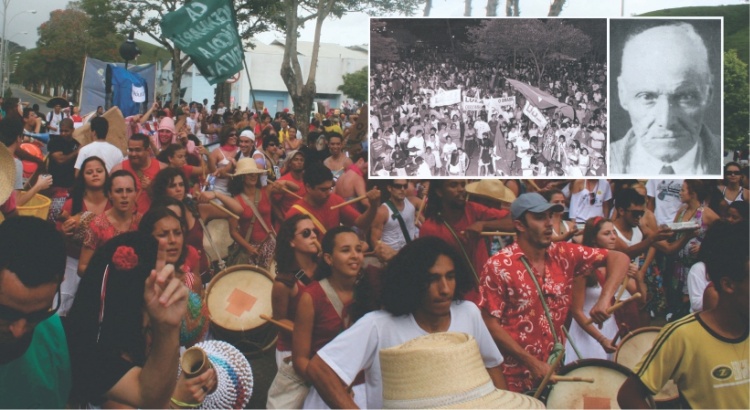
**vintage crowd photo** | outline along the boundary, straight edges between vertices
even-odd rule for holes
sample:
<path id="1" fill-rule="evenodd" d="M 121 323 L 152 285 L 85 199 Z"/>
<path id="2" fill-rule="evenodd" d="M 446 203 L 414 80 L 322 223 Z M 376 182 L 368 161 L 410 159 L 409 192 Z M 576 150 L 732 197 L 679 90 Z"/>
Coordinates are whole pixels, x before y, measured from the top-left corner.
<path id="1" fill-rule="evenodd" d="M 370 176 L 375 177 L 484 177 L 488 176 L 563 177 L 603 176 L 607 174 L 608 93 L 607 88 L 607 19 L 371 19 L 370 120 Z"/>

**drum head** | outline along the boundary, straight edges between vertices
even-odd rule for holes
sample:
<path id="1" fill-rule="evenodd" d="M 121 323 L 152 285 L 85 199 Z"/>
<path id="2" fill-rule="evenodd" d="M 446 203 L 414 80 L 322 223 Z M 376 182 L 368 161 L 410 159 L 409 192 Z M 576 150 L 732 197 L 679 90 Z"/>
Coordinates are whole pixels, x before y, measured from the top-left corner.
<path id="1" fill-rule="evenodd" d="M 261 313 L 272 317 L 272 301 L 271 297 L 273 281 L 267 271 L 256 266 L 248 265 L 236 265 L 216 275 L 211 281 L 208 287 L 206 298 L 211 321 L 223 329 L 239 332 L 251 330 L 266 324 L 266 321 L 260 318 Z"/>
<path id="2" fill-rule="evenodd" d="M 218 252 L 222 259 L 228 258 L 228 249 L 234 241 L 229 232 L 229 225 L 226 219 L 216 219 L 211 221 L 206 225 L 216 249 L 212 248 L 207 235 L 204 234 L 203 241 L 203 245 L 205 252 L 208 256 L 210 261 L 218 261 L 216 254 Z"/>
<path id="3" fill-rule="evenodd" d="M 630 369 L 634 369 L 636 365 L 640 362 L 644 355 L 650 351 L 661 329 L 658 327 L 645 327 L 636 330 L 625 337 L 618 347 L 614 357 L 614 361 Z M 654 398 L 657 401 L 669 401 L 679 398 L 679 392 L 677 386 L 670 380 Z"/>
<path id="4" fill-rule="evenodd" d="M 598 359 L 584 359 L 572 363 L 561 368 L 557 374 L 563 376 L 590 378 L 594 379 L 594 383 L 580 382 L 565 382 L 561 381 L 554 384 L 548 396 L 546 404 L 547 408 L 570 409 L 599 408 L 616 409 L 620 408 L 617 401 L 617 395 L 621 386 L 632 373 L 629 369 L 610 361 Z"/>

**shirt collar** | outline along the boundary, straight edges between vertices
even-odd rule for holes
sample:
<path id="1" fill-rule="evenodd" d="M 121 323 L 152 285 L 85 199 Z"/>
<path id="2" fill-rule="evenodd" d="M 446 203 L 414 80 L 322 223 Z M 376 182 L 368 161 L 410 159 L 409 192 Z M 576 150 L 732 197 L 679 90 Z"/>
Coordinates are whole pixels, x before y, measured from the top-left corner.
<path id="1" fill-rule="evenodd" d="M 648 175 L 658 175 L 664 166 L 671 166 L 675 174 L 680 175 L 685 175 L 696 174 L 701 175 L 706 173 L 705 165 L 701 159 L 703 148 L 702 138 L 698 138 L 697 142 L 688 152 L 683 155 L 676 161 L 670 163 L 664 162 L 654 156 L 639 143 L 635 144 L 634 151 L 631 156 L 632 160 L 630 166 L 631 171 L 637 169 L 639 174 Z"/>

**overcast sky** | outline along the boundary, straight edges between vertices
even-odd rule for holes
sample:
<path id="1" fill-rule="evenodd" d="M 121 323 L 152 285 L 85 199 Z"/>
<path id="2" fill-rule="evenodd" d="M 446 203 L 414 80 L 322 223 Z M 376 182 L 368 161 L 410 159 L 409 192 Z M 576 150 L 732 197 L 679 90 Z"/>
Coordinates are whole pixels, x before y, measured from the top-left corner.
<path id="1" fill-rule="evenodd" d="M 7 10 L 8 23 L 6 34 L 8 39 L 28 48 L 35 48 L 38 37 L 37 29 L 40 24 L 49 19 L 49 13 L 56 9 L 64 8 L 70 0 L 11 0 Z M 369 36 L 368 27 L 368 16 L 361 13 L 353 13 L 340 20 L 329 20 L 324 23 L 321 37 L 323 42 L 335 43 L 347 46 L 368 43 Z M 568 0 L 560 17 L 616 17 L 620 15 L 621 0 Z M 688 6 L 726 4 L 743 4 L 745 0 L 625 0 L 625 16 L 667 8 Z M 432 17 L 458 17 L 464 14 L 464 2 L 460 0 L 433 0 Z M 546 17 L 549 8 L 550 0 L 520 0 L 521 17 Z M 472 0 L 472 15 L 479 17 L 485 14 L 486 0 Z M 302 32 L 302 40 L 312 41 L 314 30 L 314 21 L 310 23 Z M 281 33 L 269 33 L 259 36 L 262 41 L 269 42 L 276 38 L 281 38 Z M 504 2 L 500 1 L 499 13 L 504 14 Z M 28 13 L 35 9 L 36 14 Z"/>

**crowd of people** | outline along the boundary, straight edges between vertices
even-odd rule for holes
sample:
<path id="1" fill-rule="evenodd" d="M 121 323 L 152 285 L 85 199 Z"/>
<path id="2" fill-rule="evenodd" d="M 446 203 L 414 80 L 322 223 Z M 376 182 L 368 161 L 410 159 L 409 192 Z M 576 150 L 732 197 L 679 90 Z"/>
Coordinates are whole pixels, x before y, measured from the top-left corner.
<path id="1" fill-rule="evenodd" d="M 274 354 L 278 371 L 267 393 L 269 408 L 383 407 L 388 394 L 380 352 L 427 334 L 462 331 L 475 339 L 489 389 L 522 393 L 536 389 L 557 363 L 587 358 L 612 359 L 617 338 L 653 323 L 668 322 L 658 341 L 671 349 L 654 351 L 622 388 L 620 401 L 631 406 L 653 394 L 675 373 L 682 398 L 691 406 L 748 408 L 748 376 L 739 370 L 731 387 L 712 386 L 706 373 L 691 374 L 677 358 L 691 356 L 695 368 L 747 369 L 748 342 L 748 170 L 733 162 L 725 166 L 725 180 L 532 180 L 396 179 L 367 181 L 367 150 L 344 151 L 357 112 L 334 119 L 334 113 L 291 150 L 284 143 L 294 138 L 294 115 L 282 111 L 273 121 L 263 113 L 235 123 L 231 113 L 217 132 L 220 146 L 209 152 L 202 141 L 183 126 L 189 109 L 173 117 L 155 105 L 145 118 L 131 119 L 126 156 L 112 164 L 107 160 L 109 120 L 103 115 L 89 120 L 94 142 L 78 147 L 69 135 L 74 126 L 62 119 L 60 136 L 51 137 L 47 151 L 57 166 L 49 169 L 52 182 L 69 181 L 53 190 L 37 181 L 35 191 L 66 197 L 57 210 L 54 202 L 48 220 L 17 215 L 24 181 L 4 180 L 0 196 L 5 221 L 0 226 L 0 398 L 14 407 L 118 406 L 196 408 L 224 390 L 218 368 L 195 377 L 175 376 L 182 349 L 222 336 L 212 330 L 206 286 L 224 265 L 253 265 L 272 271 L 272 319 L 280 328 Z M 6 115 L 0 123 L 2 171 L 23 166 L 16 154 L 23 139 L 22 112 L 6 103 Z M 216 261 L 204 244 L 208 221 L 224 219 L 233 242 L 226 258 Z M 710 350 L 677 341 L 697 334 Z M 611 314 L 615 300 L 629 302 Z M 147 129 L 160 116 L 152 136 Z"/>
<path id="2" fill-rule="evenodd" d="M 380 176 L 540 176 L 602 176 L 606 174 L 607 97 L 606 90 L 606 65 L 589 59 L 574 61 L 560 60 L 548 64 L 540 81 L 536 79 L 533 63 L 529 60 L 479 62 L 460 58 L 448 52 L 419 52 L 400 62 L 374 62 L 371 77 L 371 98 L 370 121 L 373 155 L 373 174 Z M 508 79 L 535 86 L 557 99 L 566 109 L 551 108 L 539 111 L 542 118 L 531 118 L 523 112 L 528 99 Z"/>

